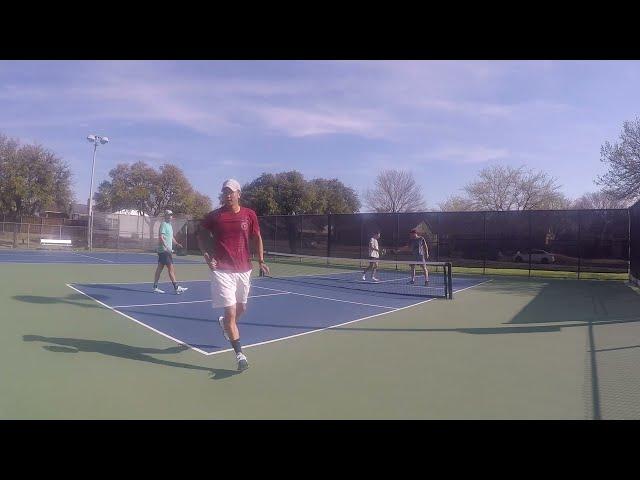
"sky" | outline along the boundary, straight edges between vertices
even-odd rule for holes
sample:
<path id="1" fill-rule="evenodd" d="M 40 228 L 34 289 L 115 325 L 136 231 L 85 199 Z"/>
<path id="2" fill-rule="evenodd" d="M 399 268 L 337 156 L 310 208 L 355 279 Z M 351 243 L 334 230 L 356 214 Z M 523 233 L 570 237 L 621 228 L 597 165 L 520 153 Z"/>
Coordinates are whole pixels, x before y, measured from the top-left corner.
<path id="1" fill-rule="evenodd" d="M 623 122 L 640 116 L 640 61 L 120 61 L 0 61 L 0 133 L 27 143 L 39 143 L 67 161 L 72 171 L 76 201 L 84 203 L 89 196 L 93 147 L 85 138 L 90 134 L 108 136 L 111 142 L 98 148 L 94 181 L 95 189 L 118 163 L 131 163 L 142 160 L 158 169 L 164 162 L 179 165 L 196 190 L 211 197 L 215 205 L 223 180 L 232 177 L 244 184 L 265 173 L 299 170 L 307 178 L 337 178 L 362 196 L 383 169 L 408 169 L 421 186 L 428 208 L 434 210 L 452 194 L 457 194 L 487 166 L 508 165 L 542 171 L 555 178 L 570 199 L 600 188 L 593 181 L 607 169 L 600 159 L 600 147 L 605 141 L 618 142 Z"/>

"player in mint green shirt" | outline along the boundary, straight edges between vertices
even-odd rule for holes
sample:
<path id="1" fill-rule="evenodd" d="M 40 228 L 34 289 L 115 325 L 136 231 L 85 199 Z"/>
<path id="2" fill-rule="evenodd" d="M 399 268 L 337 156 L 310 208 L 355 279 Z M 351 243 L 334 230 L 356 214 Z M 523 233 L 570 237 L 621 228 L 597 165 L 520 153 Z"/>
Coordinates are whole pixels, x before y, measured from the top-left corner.
<path id="1" fill-rule="evenodd" d="M 159 228 L 158 260 L 158 264 L 155 273 L 153 289 L 154 293 L 166 293 L 158 287 L 158 281 L 165 264 L 167 267 L 168 273 L 174 287 L 176 294 L 180 294 L 188 289 L 177 284 L 172 256 L 173 242 L 182 249 L 182 245 L 175 239 L 173 232 L 173 228 L 171 224 L 172 212 L 169 210 L 165 211 L 164 219 Z"/>

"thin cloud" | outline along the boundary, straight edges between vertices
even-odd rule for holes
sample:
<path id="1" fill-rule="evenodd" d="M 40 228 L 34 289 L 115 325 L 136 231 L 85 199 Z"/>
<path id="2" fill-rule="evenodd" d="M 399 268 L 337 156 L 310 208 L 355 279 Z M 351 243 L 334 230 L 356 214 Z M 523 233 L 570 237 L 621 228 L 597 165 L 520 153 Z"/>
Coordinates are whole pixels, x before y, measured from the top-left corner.
<path id="1" fill-rule="evenodd" d="M 450 162 L 465 164 L 473 164 L 505 159 L 509 158 L 510 154 L 509 150 L 502 148 L 492 148 L 481 146 L 473 146 L 469 147 L 447 147 L 439 149 L 423 154 L 418 154 L 415 158 L 429 161 L 446 160 Z"/>
<path id="2" fill-rule="evenodd" d="M 268 128 L 276 130 L 293 137 L 301 137 L 326 134 L 355 134 L 367 137 L 373 137 L 382 135 L 387 121 L 374 111 L 351 111 L 345 110 L 317 111 L 292 108 L 272 107 L 258 107 L 253 110 L 265 123 Z"/>

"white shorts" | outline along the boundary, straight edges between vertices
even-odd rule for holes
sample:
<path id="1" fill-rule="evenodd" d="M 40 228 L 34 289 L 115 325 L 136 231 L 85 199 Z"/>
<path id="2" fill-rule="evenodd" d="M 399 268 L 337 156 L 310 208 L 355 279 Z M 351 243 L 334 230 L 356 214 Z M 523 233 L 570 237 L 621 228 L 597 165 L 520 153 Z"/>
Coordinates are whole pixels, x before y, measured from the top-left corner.
<path id="1" fill-rule="evenodd" d="M 240 273 L 216 270 L 211 272 L 211 286 L 212 308 L 218 308 L 231 306 L 237 303 L 246 304 L 249 295 L 251 270 Z"/>

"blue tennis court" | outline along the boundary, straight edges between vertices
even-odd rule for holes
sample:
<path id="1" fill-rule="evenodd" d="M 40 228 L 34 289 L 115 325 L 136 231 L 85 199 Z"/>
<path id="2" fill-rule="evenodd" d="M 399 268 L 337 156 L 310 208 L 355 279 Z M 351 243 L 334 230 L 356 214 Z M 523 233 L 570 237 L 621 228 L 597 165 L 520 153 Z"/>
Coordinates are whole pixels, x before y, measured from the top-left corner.
<path id="1" fill-rule="evenodd" d="M 341 287 L 311 285 L 273 278 L 261 277 L 253 279 L 247 313 L 241 317 L 240 325 L 243 344 L 248 347 L 290 338 L 392 312 L 434 300 L 445 302 L 450 300 L 396 294 L 345 289 Z M 69 287 L 87 296 L 119 314 L 164 336 L 184 344 L 205 355 L 210 355 L 229 350 L 229 343 L 224 338 L 216 318 L 223 314 L 223 309 L 212 309 L 209 280 L 181 282 L 189 290 L 181 295 L 174 295 L 171 283 L 162 283 L 158 285 L 166 294 L 153 294 L 152 283 L 69 284 Z M 460 275 L 453 278 L 453 292 L 458 292 L 488 281 L 485 277 Z"/>
<path id="2" fill-rule="evenodd" d="M 31 263 L 44 264 L 56 263 L 65 264 L 75 263 L 80 264 L 92 264 L 96 265 L 101 264 L 105 265 L 114 264 L 155 264 L 158 260 L 157 254 L 153 253 L 115 252 L 83 252 L 56 250 L 52 251 L 48 250 L 11 250 L 9 251 L 0 251 L 0 263 L 20 263 L 27 264 Z M 195 260 L 174 255 L 173 258 L 175 264 L 193 264 L 202 263 L 202 261 Z"/>

